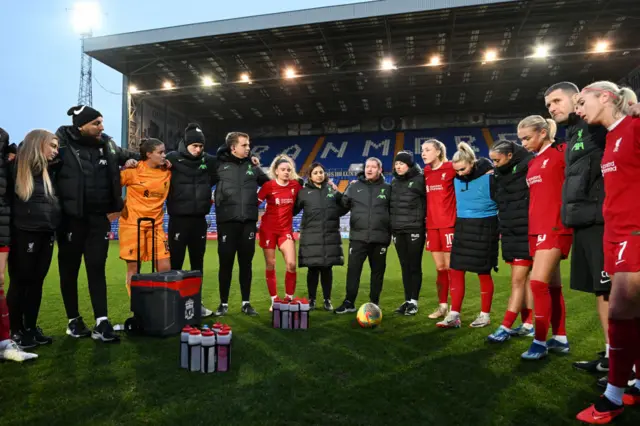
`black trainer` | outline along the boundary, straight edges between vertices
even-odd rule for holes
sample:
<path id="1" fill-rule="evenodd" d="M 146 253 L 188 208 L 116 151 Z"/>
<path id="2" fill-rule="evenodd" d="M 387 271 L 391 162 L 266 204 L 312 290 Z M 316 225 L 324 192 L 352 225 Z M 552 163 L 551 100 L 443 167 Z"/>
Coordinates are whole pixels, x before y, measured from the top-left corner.
<path id="1" fill-rule="evenodd" d="M 67 328 L 66 333 L 68 335 L 75 338 L 82 338 L 91 336 L 91 331 L 84 322 L 82 317 L 78 317 L 70 321 Z"/>
<path id="2" fill-rule="evenodd" d="M 18 331 L 12 335 L 11 339 L 17 344 L 19 348 L 23 350 L 30 349 L 34 348 L 38 346 L 38 344 L 35 340 L 32 335 L 28 334 L 23 331 Z"/>
<path id="3" fill-rule="evenodd" d="M 333 311 L 334 309 L 330 299 L 326 299 L 325 298 L 323 307 L 325 311 Z"/>
<path id="4" fill-rule="evenodd" d="M 314 299 L 310 299 L 309 302 L 309 309 L 311 310 L 315 310 L 316 308 L 316 300 Z"/>
<path id="5" fill-rule="evenodd" d="M 228 311 L 228 306 L 227 304 L 223 304 L 221 303 L 218 307 L 214 314 L 214 315 L 218 317 L 226 315 Z"/>
<path id="6" fill-rule="evenodd" d="M 337 314 L 343 314 L 356 312 L 357 310 L 352 302 L 345 300 L 334 312 Z"/>
<path id="7" fill-rule="evenodd" d="M 41 328 L 37 326 L 34 330 L 29 330 L 26 332 L 30 333 L 33 338 L 38 345 L 44 345 L 51 344 L 53 343 L 53 339 L 49 336 L 44 335 Z"/>
<path id="8" fill-rule="evenodd" d="M 112 343 L 119 342 L 120 338 L 115 332 L 112 326 L 108 320 L 102 320 L 93 330 L 91 335 L 92 339 L 96 340 L 100 340 L 103 342 Z"/>
<path id="9" fill-rule="evenodd" d="M 597 386 L 601 388 L 605 388 L 606 389 L 608 382 L 608 375 L 601 377 L 597 382 Z M 630 387 L 635 385 L 636 380 L 635 373 L 632 371 L 630 374 L 628 381 L 628 386 Z"/>
<path id="10" fill-rule="evenodd" d="M 597 360 L 589 361 L 579 361 L 572 364 L 575 369 L 591 373 L 605 373 L 609 371 L 609 358 L 605 358 L 604 356 L 600 356 Z M 600 353 L 600 354 L 604 355 L 604 353 Z"/>
<path id="11" fill-rule="evenodd" d="M 418 312 L 418 307 L 416 304 L 412 303 L 408 303 L 408 304 L 404 313 L 405 316 L 413 316 L 417 314 Z"/>
<path id="12" fill-rule="evenodd" d="M 408 307 L 409 303 L 409 302 L 404 301 L 394 312 L 397 314 L 404 315 Z"/>
<path id="13" fill-rule="evenodd" d="M 241 309 L 243 313 L 249 316 L 257 316 L 258 314 L 254 308 L 252 307 L 250 303 L 247 303 L 243 305 Z"/>

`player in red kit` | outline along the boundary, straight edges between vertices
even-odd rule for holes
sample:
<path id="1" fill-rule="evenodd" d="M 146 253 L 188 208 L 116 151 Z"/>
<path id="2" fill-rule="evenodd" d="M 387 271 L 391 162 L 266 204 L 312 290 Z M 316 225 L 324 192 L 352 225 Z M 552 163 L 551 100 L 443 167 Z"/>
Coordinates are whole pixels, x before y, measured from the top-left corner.
<path id="1" fill-rule="evenodd" d="M 425 163 L 424 174 L 426 188 L 427 206 L 426 222 L 427 236 L 426 250 L 431 252 L 437 271 L 437 286 L 439 305 L 429 318 L 434 319 L 445 317 L 448 312 L 448 306 L 450 254 L 452 245 L 456 218 L 456 202 L 454 184 L 456 173 L 451 162 L 447 161 L 445 144 L 435 139 L 429 139 L 422 144 L 421 156 Z"/>
<path id="2" fill-rule="evenodd" d="M 295 169 L 295 165 L 292 159 L 285 155 L 279 155 L 273 161 L 270 167 L 270 173 L 272 180 L 263 185 L 258 193 L 259 204 L 266 200 L 266 211 L 262 217 L 259 232 L 259 245 L 264 251 L 266 266 L 266 279 L 268 288 L 272 301 L 277 298 L 277 283 L 275 267 L 276 259 L 276 248 L 280 249 L 286 264 L 285 287 L 286 298 L 292 299 L 296 286 L 296 261 L 295 244 L 293 238 L 293 213 L 295 201 L 298 193 L 301 188 Z"/>
<path id="3" fill-rule="evenodd" d="M 607 424 L 623 412 L 624 405 L 640 405 L 640 326 L 640 215 L 640 199 L 638 195 L 638 171 L 640 167 L 640 119 L 627 116 L 630 106 L 637 103 L 637 97 L 631 89 L 618 87 L 615 83 L 602 81 L 594 83 L 584 88 L 579 96 L 577 111 L 589 125 L 601 125 L 607 128 L 606 144 L 601 166 L 604 181 L 605 197 L 603 208 L 604 224 L 604 259 L 605 271 L 611 276 L 612 286 L 609 301 L 609 324 L 608 333 L 610 346 L 608 384 L 605 393 L 595 404 L 579 413 L 577 419 L 589 424 Z M 635 385 L 625 391 L 628 378 L 635 362 L 637 379 Z"/>
<path id="4" fill-rule="evenodd" d="M 531 288 L 534 300 L 535 324 L 535 338 L 529 349 L 521 357 L 527 360 L 537 360 L 546 356 L 549 351 L 560 353 L 568 353 L 570 349 L 565 330 L 565 306 L 562 290 L 559 265 L 561 260 L 567 258 L 570 252 L 572 241 L 572 231 L 564 226 L 561 221 L 562 189 L 565 178 L 565 143 L 554 143 L 556 124 L 553 120 L 534 115 L 526 118 L 519 123 L 517 131 L 525 149 L 538 154 L 529 162 L 527 177 L 530 195 L 529 212 L 529 248 L 533 261 L 531 276 Z M 552 338 L 546 341 L 550 323 L 552 328 Z"/>

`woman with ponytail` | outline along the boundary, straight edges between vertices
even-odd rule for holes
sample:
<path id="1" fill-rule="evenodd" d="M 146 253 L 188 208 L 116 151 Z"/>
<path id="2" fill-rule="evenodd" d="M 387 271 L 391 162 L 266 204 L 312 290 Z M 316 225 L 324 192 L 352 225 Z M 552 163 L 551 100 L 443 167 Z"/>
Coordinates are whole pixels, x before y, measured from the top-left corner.
<path id="1" fill-rule="evenodd" d="M 637 97 L 631 89 L 618 87 L 615 83 L 600 81 L 585 87 L 579 96 L 577 110 L 589 125 L 601 125 L 607 128 L 606 144 L 601 167 L 605 190 L 605 197 L 603 209 L 604 223 L 604 259 L 605 271 L 611 276 L 612 284 L 609 300 L 609 323 L 608 332 L 610 348 L 608 382 L 604 395 L 593 405 L 576 415 L 579 421 L 592 424 L 606 424 L 622 413 L 624 406 L 640 405 L 640 215 L 640 200 L 638 196 L 638 171 L 640 167 L 640 118 L 632 118 L 627 115 L 631 106 L 637 103 Z M 636 385 L 625 390 L 634 362 L 636 370 Z"/>
<path id="2" fill-rule="evenodd" d="M 473 148 L 463 142 L 458 144 L 458 151 L 453 155 L 452 164 L 457 176 L 454 181 L 457 216 L 455 224 L 455 234 L 451 251 L 450 290 L 452 302 L 450 311 L 442 322 L 436 323 L 439 328 L 457 328 L 461 326 L 460 314 L 465 292 L 465 272 L 471 272 L 478 274 L 481 288 L 481 312 L 469 326 L 476 328 L 484 327 L 490 324 L 490 314 L 494 288 L 490 270 L 497 268 L 498 246 L 498 209 L 494 199 L 495 185 L 493 177 L 494 170 L 491 161 L 485 158 L 476 158 Z"/>
<path id="3" fill-rule="evenodd" d="M 561 218 L 562 196 L 562 189 L 565 178 L 565 143 L 554 142 L 557 127 L 555 121 L 536 115 L 532 115 L 522 120 L 518 126 L 518 136 L 526 150 L 538 154 L 530 161 L 527 176 L 530 197 L 529 208 L 529 250 L 533 260 L 531 276 L 531 287 L 534 299 L 535 321 L 535 339 L 528 350 L 521 357 L 526 360 L 537 360 L 547 356 L 548 352 L 568 353 L 570 349 L 566 334 L 565 323 L 566 315 L 560 275 L 560 261 L 568 257 L 572 243 L 572 230 L 563 225 Z M 552 328 L 552 338 L 547 341 L 547 335 L 550 323 Z"/>

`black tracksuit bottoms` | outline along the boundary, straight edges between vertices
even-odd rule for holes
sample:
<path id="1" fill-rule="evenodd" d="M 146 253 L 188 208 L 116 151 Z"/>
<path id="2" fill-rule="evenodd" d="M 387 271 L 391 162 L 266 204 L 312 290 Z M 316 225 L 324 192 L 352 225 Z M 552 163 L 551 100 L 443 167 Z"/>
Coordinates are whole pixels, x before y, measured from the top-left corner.
<path id="1" fill-rule="evenodd" d="M 363 265 L 368 257 L 371 273 L 370 280 L 370 293 L 369 297 L 371 302 L 379 305 L 379 300 L 382 289 L 386 266 L 387 244 L 373 243 L 350 240 L 347 275 L 346 294 L 346 300 L 355 304 L 358 293 Z"/>
<path id="2" fill-rule="evenodd" d="M 207 230 L 208 226 L 205 216 L 170 216 L 168 228 L 168 241 L 170 249 L 171 265 L 171 270 L 182 270 L 187 249 L 189 251 L 190 270 L 198 270 L 203 272 L 203 264 L 207 241 Z"/>
<path id="3" fill-rule="evenodd" d="M 41 304 L 44 280 L 49 270 L 52 258 L 55 236 L 54 232 L 34 232 L 21 230 L 15 228 L 11 230 L 11 243 L 8 261 L 8 268 L 10 284 L 7 296 L 7 302 L 9 310 L 10 324 L 12 333 L 27 329 L 35 329 Z"/>
<path id="4" fill-rule="evenodd" d="M 333 275 L 331 265 L 326 267 L 308 267 L 307 282 L 308 294 L 310 299 L 315 300 L 317 296 L 317 289 L 319 280 L 320 278 L 324 300 L 331 299 Z"/>
<path id="5" fill-rule="evenodd" d="M 234 222 L 218 223 L 217 228 L 218 240 L 219 270 L 219 290 L 221 303 L 228 303 L 233 267 L 237 253 L 239 269 L 239 278 L 242 301 L 249 301 L 250 297 L 252 277 L 252 262 L 255 250 L 256 222 L 251 221 L 247 222 Z"/>
<path id="6" fill-rule="evenodd" d="M 425 231 L 413 233 L 404 233 L 394 235 L 394 240 L 402 272 L 402 278 L 404 290 L 405 301 L 414 300 L 418 300 L 422 282 L 422 259 L 424 251 L 425 239 Z"/>
<path id="7" fill-rule="evenodd" d="M 106 264 L 109 246 L 110 223 L 106 215 L 90 215 L 82 219 L 68 217 L 64 217 L 57 237 L 59 253 L 58 258 L 61 291 L 68 319 L 73 319 L 80 316 L 78 302 L 78 276 L 83 255 L 87 277 L 90 296 L 95 318 L 106 317 L 108 313 L 107 308 Z"/>

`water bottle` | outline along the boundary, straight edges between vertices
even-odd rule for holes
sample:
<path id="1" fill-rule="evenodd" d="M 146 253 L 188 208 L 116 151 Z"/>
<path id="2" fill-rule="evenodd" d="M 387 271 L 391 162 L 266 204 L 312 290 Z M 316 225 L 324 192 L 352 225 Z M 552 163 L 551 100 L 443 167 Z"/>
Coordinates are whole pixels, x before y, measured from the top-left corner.
<path id="1" fill-rule="evenodd" d="M 201 351 L 200 362 L 201 360 L 200 371 L 203 373 L 211 373 L 215 371 L 215 351 L 216 353 L 215 344 L 216 338 L 214 332 L 210 330 L 203 330 L 202 335 L 201 347 Z"/>
<path id="2" fill-rule="evenodd" d="M 192 329 L 191 326 L 187 325 L 182 329 L 180 337 L 180 368 L 187 369 L 189 368 L 189 348 L 188 344 L 189 334 Z"/>
<path id="3" fill-rule="evenodd" d="M 305 298 L 303 298 L 300 304 L 300 329 L 301 329 L 305 330 L 309 328 L 309 313 L 310 309 L 308 300 Z"/>
<path id="4" fill-rule="evenodd" d="M 285 329 L 290 329 L 290 311 L 289 313 L 290 306 L 289 302 L 286 300 L 280 304 L 281 317 L 280 324 L 280 328 Z"/>
<path id="5" fill-rule="evenodd" d="M 224 324 L 221 329 L 221 331 L 225 331 L 228 332 L 229 336 L 229 339 L 231 342 L 232 338 L 232 328 L 228 324 Z"/>
<path id="6" fill-rule="evenodd" d="M 214 332 L 216 336 L 222 327 L 224 325 L 218 322 L 217 322 L 212 325 L 212 329 Z"/>
<path id="7" fill-rule="evenodd" d="M 217 339 L 217 343 L 216 347 L 217 353 L 217 372 L 225 372 L 229 371 L 230 367 L 231 359 L 231 337 L 228 329 L 222 329 L 218 334 Z"/>
<path id="8" fill-rule="evenodd" d="M 196 372 L 200 370 L 201 358 L 201 334 L 200 330 L 194 328 L 190 332 L 188 341 L 189 349 L 189 371 Z"/>
<path id="9" fill-rule="evenodd" d="M 300 303 L 296 300 L 294 300 L 290 305 L 290 318 L 291 329 L 295 330 L 300 329 Z"/>
<path id="10" fill-rule="evenodd" d="M 280 309 L 281 303 L 280 299 L 276 297 L 273 302 L 272 311 L 272 324 L 273 328 L 280 328 L 281 320 L 281 313 Z"/>

